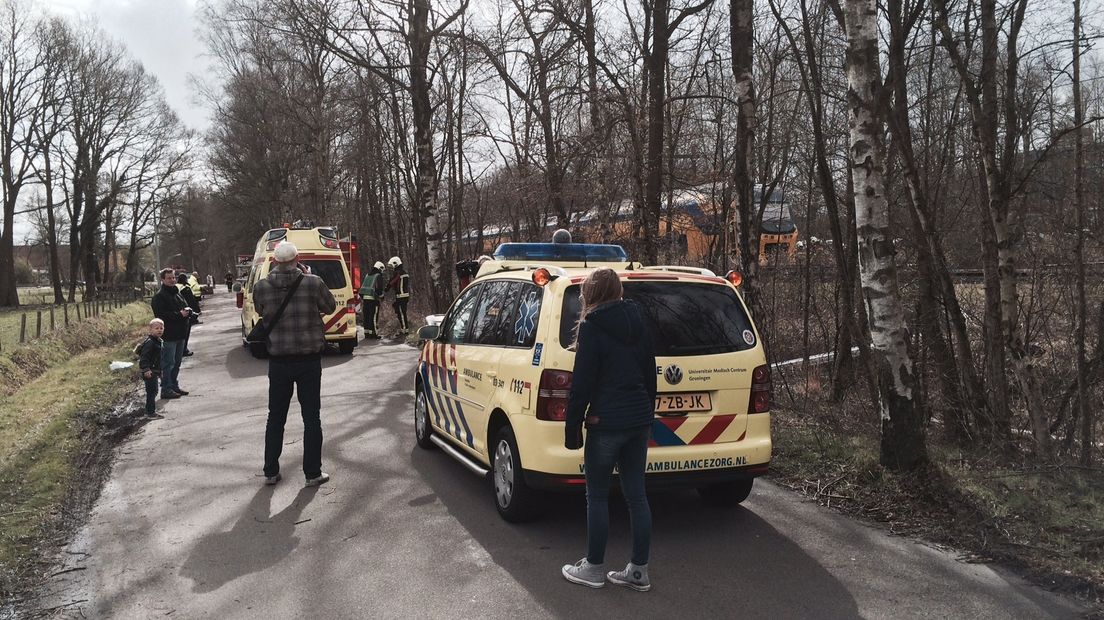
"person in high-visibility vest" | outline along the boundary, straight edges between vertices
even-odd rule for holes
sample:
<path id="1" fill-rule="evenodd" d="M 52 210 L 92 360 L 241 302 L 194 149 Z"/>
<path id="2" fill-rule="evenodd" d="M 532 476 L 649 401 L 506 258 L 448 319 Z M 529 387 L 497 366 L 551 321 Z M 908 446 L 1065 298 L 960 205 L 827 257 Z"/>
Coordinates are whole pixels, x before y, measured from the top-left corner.
<path id="1" fill-rule="evenodd" d="M 382 262 L 377 261 L 364 277 L 359 289 L 359 293 L 363 302 L 364 325 L 366 338 L 379 339 L 378 326 L 379 308 L 380 302 L 384 295 L 384 278 L 382 274 L 384 267 Z"/>
<path id="2" fill-rule="evenodd" d="M 397 255 L 387 261 L 392 270 L 392 276 L 385 290 L 395 290 L 395 299 L 393 306 L 399 321 L 399 332 L 401 336 L 409 333 L 407 317 L 407 307 L 411 295 L 410 276 L 405 270 L 401 260 Z"/>

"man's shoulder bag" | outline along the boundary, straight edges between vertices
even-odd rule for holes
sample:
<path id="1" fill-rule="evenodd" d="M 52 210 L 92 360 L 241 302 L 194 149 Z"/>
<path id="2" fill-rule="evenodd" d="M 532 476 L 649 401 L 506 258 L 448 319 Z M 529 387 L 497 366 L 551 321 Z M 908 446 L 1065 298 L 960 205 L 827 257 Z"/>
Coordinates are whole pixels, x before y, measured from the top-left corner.
<path id="1" fill-rule="evenodd" d="M 270 323 L 267 326 L 263 317 L 258 321 L 246 336 L 247 342 L 254 343 L 263 343 L 267 344 L 269 334 L 282 315 L 293 294 L 305 275 L 300 274 L 290 287 L 287 294 Z"/>

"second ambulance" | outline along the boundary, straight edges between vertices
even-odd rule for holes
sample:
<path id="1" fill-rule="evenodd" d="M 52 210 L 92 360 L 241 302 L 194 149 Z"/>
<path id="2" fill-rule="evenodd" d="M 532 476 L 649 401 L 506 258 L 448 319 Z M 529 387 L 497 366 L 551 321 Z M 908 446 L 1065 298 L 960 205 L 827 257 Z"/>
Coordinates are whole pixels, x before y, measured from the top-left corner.
<path id="1" fill-rule="evenodd" d="M 439 447 L 474 473 L 492 476 L 496 509 L 506 521 L 522 521 L 537 516 L 541 505 L 537 490 L 584 488 L 583 453 L 563 446 L 565 416 L 572 382 L 574 329 L 580 311 L 579 288 L 588 273 L 601 266 L 615 269 L 623 282 L 624 296 L 641 306 L 655 345 L 658 391 L 646 470 L 648 486 L 694 486 L 708 503 L 733 506 L 748 497 L 755 477 L 767 472 L 771 454 L 770 417 L 770 373 L 761 341 L 737 289 L 738 273 L 722 278 L 705 269 L 663 266 L 649 267 L 630 261 L 620 245 L 512 243 L 502 245 L 451 305 L 439 324 L 423 327 L 418 334 L 424 342 L 416 376 L 414 417 L 417 443 L 424 448 Z"/>

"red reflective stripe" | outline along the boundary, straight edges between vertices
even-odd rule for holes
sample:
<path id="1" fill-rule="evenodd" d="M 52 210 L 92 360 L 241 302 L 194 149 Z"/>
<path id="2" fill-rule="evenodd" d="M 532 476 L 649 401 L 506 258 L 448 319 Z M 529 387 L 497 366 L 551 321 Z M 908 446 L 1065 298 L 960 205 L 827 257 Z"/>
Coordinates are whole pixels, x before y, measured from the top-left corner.
<path id="1" fill-rule="evenodd" d="M 331 319 L 324 325 L 324 331 L 327 331 L 340 320 L 345 317 L 347 313 L 343 311 L 339 312 Z"/>
<path id="2" fill-rule="evenodd" d="M 673 432 L 676 432 L 679 427 L 689 418 L 686 417 L 667 417 L 663 418 L 660 418 L 660 422 Z"/>
<path id="3" fill-rule="evenodd" d="M 690 445 L 709 444 L 714 442 L 727 428 L 732 422 L 737 414 L 724 415 L 714 416 L 689 444 Z"/>
<path id="4" fill-rule="evenodd" d="M 744 431 L 736 441 L 738 442 L 744 440 L 746 436 L 746 428 Z"/>

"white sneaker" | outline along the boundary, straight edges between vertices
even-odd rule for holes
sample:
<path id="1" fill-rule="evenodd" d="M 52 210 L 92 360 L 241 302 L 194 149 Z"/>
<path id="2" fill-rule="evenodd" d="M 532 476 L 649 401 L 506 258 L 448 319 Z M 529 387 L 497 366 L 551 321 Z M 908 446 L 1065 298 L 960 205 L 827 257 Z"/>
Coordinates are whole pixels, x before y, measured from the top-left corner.
<path id="1" fill-rule="evenodd" d="M 318 486 L 326 483 L 330 480 L 330 476 L 328 473 L 322 472 L 319 476 L 314 478 L 310 478 L 306 480 L 305 486 L 309 487 Z"/>
<path id="2" fill-rule="evenodd" d="M 565 579 L 573 583 L 586 586 L 593 588 L 602 588 L 605 584 L 605 579 L 603 575 L 603 564 L 591 564 L 585 557 L 572 565 L 568 564 L 563 566 L 561 571 Z"/>
<path id="3" fill-rule="evenodd" d="M 631 588 L 638 591 L 646 591 L 650 590 L 650 581 L 648 575 L 647 565 L 638 566 L 630 562 L 623 571 L 609 571 L 606 576 L 609 581 L 614 584 Z"/>
<path id="4" fill-rule="evenodd" d="M 282 479 L 282 474 L 278 473 L 273 476 L 269 476 L 265 478 L 264 484 L 269 486 L 274 485 Z"/>

